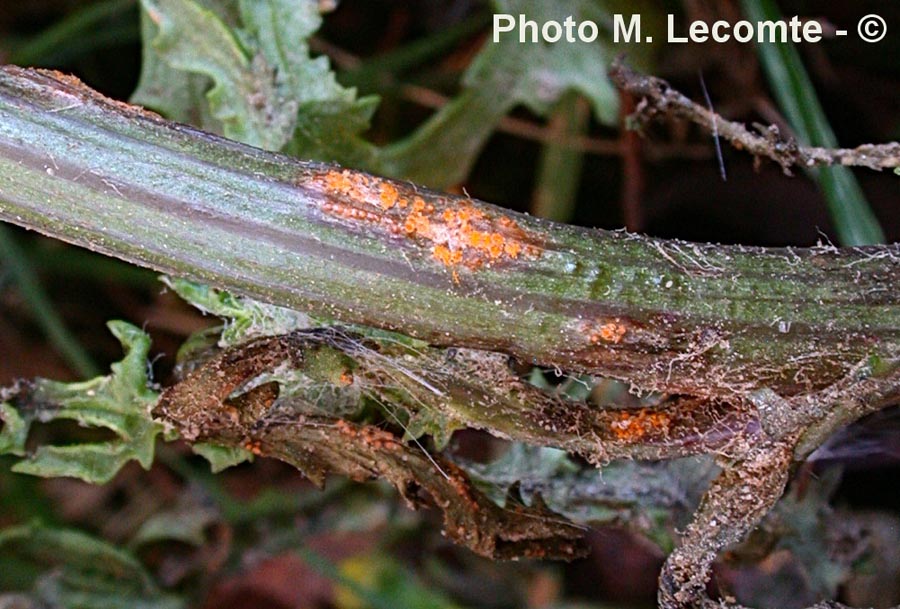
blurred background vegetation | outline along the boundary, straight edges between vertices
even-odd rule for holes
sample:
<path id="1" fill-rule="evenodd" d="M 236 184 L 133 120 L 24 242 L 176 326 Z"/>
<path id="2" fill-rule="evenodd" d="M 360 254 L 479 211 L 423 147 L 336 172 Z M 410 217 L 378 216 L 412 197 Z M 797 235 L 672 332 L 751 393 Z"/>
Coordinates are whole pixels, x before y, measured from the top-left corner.
<path id="1" fill-rule="evenodd" d="M 313 54 L 328 57 L 341 85 L 379 98 L 364 138 L 380 147 L 383 170 L 562 222 L 693 240 L 774 246 L 845 242 L 867 230 L 861 210 L 870 208 L 887 242 L 900 238 L 897 175 L 854 171 L 859 188 L 847 176 L 783 175 L 778 167 L 724 147 L 725 182 L 710 134 L 674 121 L 655 126 L 643 138 L 620 127 L 637 101 L 614 93 L 596 79 L 542 104 L 534 91 L 511 93 L 502 88 L 504 75 L 523 72 L 542 56 L 486 56 L 492 10 L 520 3 L 471 0 L 322 0 L 324 26 L 308 41 Z M 489 562 L 442 541 L 434 514 L 407 512 L 388 488 L 334 481 L 321 493 L 284 464 L 263 460 L 212 476 L 207 463 L 179 447 L 166 445 L 149 473 L 131 463 L 109 485 L 93 486 L 69 479 L 42 480 L 16 475 L 0 462 L 0 547 L 18 548 L 0 568 L 0 590 L 23 589 L 45 574 L 48 547 L 61 563 L 53 589 L 69 591 L 58 606 L 77 606 L 78 578 L 105 582 L 130 603 L 144 597 L 148 606 L 392 607 L 503 607 L 652 606 L 665 543 L 636 533 L 625 522 L 591 529 L 592 556 L 569 565 Z M 663 28 L 666 13 L 676 13 L 678 21 L 728 19 L 751 15 L 798 14 L 852 30 L 860 16 L 877 12 L 889 23 L 885 40 L 870 46 L 852 36 L 767 54 L 751 44 L 664 45 L 602 45 L 603 58 L 627 51 L 630 61 L 703 101 L 703 82 L 716 111 L 733 120 L 771 124 L 814 144 L 852 146 L 900 139 L 900 3 L 845 1 L 584 0 L 575 4 L 592 14 L 641 13 L 647 27 Z M 748 604 L 785 608 L 803 606 L 823 591 L 839 591 L 846 602 L 882 606 L 899 603 L 900 427 L 890 415 L 855 427 L 804 471 L 789 500 L 806 506 L 775 523 L 795 542 L 768 547 L 764 542 L 726 558 L 715 583 Z M 175 353 L 188 335 L 216 324 L 161 287 L 155 274 L 4 226 L 0 230 L 0 386 L 37 376 L 71 380 L 91 376 L 121 357 L 119 344 L 103 328 L 108 319 L 127 319 L 152 334 L 155 378 L 165 385 L 171 378 Z M 114 99 L 129 100 L 139 83 L 142 57 L 140 10 L 137 0 L 0 2 L 0 62 L 68 71 Z M 504 454 L 505 446 L 474 432 L 459 432 L 450 451 L 482 461 Z M 47 525 L 80 529 L 86 537 L 27 529 L 36 519 Z M 82 439 L 84 431 L 45 426 L 38 436 Z M 774 65 L 785 69 L 790 78 L 771 77 Z M 809 555 L 838 553 L 817 564 Z M 799 116 L 788 102 L 804 100 Z"/>

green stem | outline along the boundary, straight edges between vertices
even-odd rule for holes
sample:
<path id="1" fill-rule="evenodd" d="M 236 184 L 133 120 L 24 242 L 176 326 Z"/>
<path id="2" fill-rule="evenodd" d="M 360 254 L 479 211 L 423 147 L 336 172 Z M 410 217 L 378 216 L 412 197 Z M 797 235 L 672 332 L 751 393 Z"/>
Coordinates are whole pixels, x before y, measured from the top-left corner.
<path id="1" fill-rule="evenodd" d="M 585 136 L 590 122 L 590 111 L 587 101 L 571 90 L 561 98 L 550 119 L 550 129 L 554 134 L 554 141 L 546 143 L 542 148 L 532 209 L 536 216 L 562 222 L 570 221 L 573 217 L 577 201 L 578 187 L 581 182 L 584 152 L 566 145 L 566 142 Z"/>
<path id="2" fill-rule="evenodd" d="M 513 213 L 479 201 L 431 192 L 409 184 L 266 152 L 216 137 L 104 98 L 76 81 L 56 74 L 5 67 L 0 74 L 0 218 L 70 242 L 161 271 L 206 282 L 270 302 L 348 321 L 399 331 L 434 343 L 504 351 L 529 361 L 624 379 L 644 388 L 706 396 L 742 396 L 752 389 L 767 386 L 784 395 L 808 392 L 835 382 L 863 358 L 896 356 L 900 350 L 900 247 L 772 249 L 694 244 L 576 228 Z"/>

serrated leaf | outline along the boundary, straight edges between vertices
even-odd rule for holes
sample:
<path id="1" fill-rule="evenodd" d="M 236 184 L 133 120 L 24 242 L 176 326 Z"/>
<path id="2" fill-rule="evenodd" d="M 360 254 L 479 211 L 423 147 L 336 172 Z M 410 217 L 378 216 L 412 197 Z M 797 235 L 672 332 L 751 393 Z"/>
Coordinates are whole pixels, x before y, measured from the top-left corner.
<path id="1" fill-rule="evenodd" d="M 323 25 L 318 1 L 311 0 L 240 0 L 244 36 L 276 69 L 278 86 L 284 95 L 297 103 L 296 131 L 284 151 L 300 158 L 334 161 L 359 167 L 370 165 L 375 149 L 359 135 L 367 130 L 378 101 L 376 97 L 357 98 L 355 89 L 344 88 L 337 82 L 326 57 L 311 58 L 306 40 Z"/>
<path id="2" fill-rule="evenodd" d="M 11 469 L 16 472 L 48 477 L 55 476 L 70 476 L 94 483 L 103 483 L 111 479 L 124 464 L 135 459 L 146 469 L 152 464 L 156 436 L 163 432 L 163 426 L 152 419 L 151 410 L 159 395 L 149 387 L 147 375 L 147 359 L 150 343 L 149 337 L 139 329 L 124 322 L 114 321 L 107 325 L 127 351 L 123 360 L 111 366 L 111 374 L 80 383 L 64 383 L 39 379 L 22 391 L 18 405 L 14 399 L 4 403 L 0 411 L 4 424 L 0 437 L 0 453 L 24 456 L 24 443 L 31 425 L 36 421 L 71 420 L 85 427 L 104 428 L 118 436 L 111 441 L 76 444 L 65 446 L 40 446 L 33 455 L 16 463 Z"/>
<path id="3" fill-rule="evenodd" d="M 272 305 L 244 297 L 236 296 L 227 291 L 179 278 L 164 277 L 162 281 L 183 299 L 203 312 L 218 316 L 227 321 L 219 340 L 219 346 L 224 347 L 233 346 L 254 338 L 283 334 L 295 330 L 311 327 L 312 323 L 308 315 L 288 308 Z"/>
<path id="4" fill-rule="evenodd" d="M 376 97 L 357 98 L 355 89 L 339 86 L 325 58 L 310 58 L 307 38 L 320 27 L 319 3 L 313 0 L 239 0 L 240 25 L 225 20 L 218 11 L 204 9 L 198 0 L 141 0 L 152 25 L 144 29 L 145 67 L 135 100 L 197 124 L 210 122 L 197 106 L 197 92 L 210 82 L 214 85 L 207 95 L 213 116 L 222 122 L 225 136 L 269 149 L 282 149 L 293 156 L 338 162 L 443 188 L 464 179 L 482 146 L 501 120 L 513 107 L 521 104 L 543 116 L 567 90 L 575 90 L 586 96 L 600 120 L 611 125 L 617 118 L 617 96 L 606 74 L 611 54 L 605 43 L 521 44 L 514 37 L 504 37 L 496 44 L 489 41 L 463 76 L 463 92 L 406 139 L 380 150 L 362 138 L 378 102 Z M 602 23 L 609 19 L 599 0 L 567 0 L 551 3 L 534 0 L 494 0 L 497 11 L 523 15 L 540 23 L 549 20 L 563 21 L 569 15 Z"/>
<path id="5" fill-rule="evenodd" d="M 298 157 L 338 162 L 360 166 L 368 165 L 375 148 L 360 138 L 359 134 L 367 130 L 378 101 L 374 96 L 357 100 L 356 89 L 342 87 L 337 81 L 326 57 L 311 58 L 306 40 L 321 26 L 320 3 L 315 0 L 239 0 L 245 37 L 276 69 L 278 84 L 284 95 L 297 103 L 297 129 L 286 151 Z"/>
<path id="6" fill-rule="evenodd" d="M 147 43 L 143 46 L 141 71 L 137 88 L 131 97 L 131 102 L 151 109 L 174 121 L 190 124 L 214 133 L 223 134 L 223 125 L 213 117 L 206 102 L 206 93 L 212 86 L 211 80 L 207 76 L 176 69 L 166 63 L 151 44 Z M 140 15 L 142 40 L 148 41 L 156 39 L 159 29 L 146 12 L 142 10 Z"/>
<path id="7" fill-rule="evenodd" d="M 142 0 L 143 16 L 144 63 L 140 83 L 132 101 L 154 108 L 173 119 L 209 128 L 237 140 L 271 150 L 284 150 L 296 156 L 363 166 L 371 165 L 376 149 L 359 136 L 367 130 L 378 101 L 376 97 L 357 99 L 356 90 L 339 86 L 326 57 L 311 58 L 306 40 L 321 26 L 320 3 L 314 0 L 240 0 L 227 7 L 199 0 Z"/>
<path id="8" fill-rule="evenodd" d="M 193 0 L 142 0 L 142 6 L 148 17 L 158 28 L 157 36 L 152 42 L 153 48 L 168 65 L 177 70 L 207 76 L 214 83 L 206 95 L 212 115 L 222 123 L 224 136 L 268 150 L 280 150 L 293 134 L 299 102 L 277 87 L 275 67 L 268 62 L 262 53 L 250 54 L 243 46 L 236 33 L 216 13 L 201 6 Z"/>
<path id="9" fill-rule="evenodd" d="M 585 95 L 599 120 L 610 125 L 617 121 L 618 97 L 606 73 L 612 55 L 603 42 L 521 43 L 512 32 L 495 43 L 489 38 L 463 77 L 463 92 L 438 112 L 409 138 L 383 149 L 379 159 L 381 172 L 438 188 L 458 183 L 466 177 L 476 156 L 501 119 L 516 105 L 523 104 L 538 115 L 545 115 L 566 91 L 575 90 Z M 551 20 L 561 22 L 571 15 L 578 21 L 589 20 L 602 23 L 608 15 L 598 0 L 564 0 L 557 2 L 538 0 L 494 0 L 495 12 L 521 15 L 540 24 Z"/>

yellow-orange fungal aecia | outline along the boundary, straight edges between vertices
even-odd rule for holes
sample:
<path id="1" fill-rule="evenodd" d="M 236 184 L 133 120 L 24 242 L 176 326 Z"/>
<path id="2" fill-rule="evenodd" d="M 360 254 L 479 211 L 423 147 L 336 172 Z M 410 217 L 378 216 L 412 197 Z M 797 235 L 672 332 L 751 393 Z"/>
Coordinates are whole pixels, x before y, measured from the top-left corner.
<path id="1" fill-rule="evenodd" d="M 616 419 L 610 423 L 610 427 L 617 440 L 628 442 L 638 442 L 648 435 L 665 435 L 669 430 L 671 419 L 667 413 L 656 412 L 643 408 L 635 412 L 625 411 L 616 414 Z"/>
<path id="2" fill-rule="evenodd" d="M 333 198 L 320 206 L 323 212 L 346 219 L 383 225 L 392 235 L 405 235 L 411 239 L 425 241 L 433 259 L 445 266 L 452 267 L 454 280 L 458 281 L 457 267 L 462 266 L 472 270 L 494 263 L 516 259 L 522 256 L 537 257 L 541 250 L 529 242 L 528 234 L 512 219 L 501 215 L 493 217 L 469 203 L 448 201 L 440 209 L 420 196 L 404 197 L 400 188 L 387 181 L 346 170 L 329 170 L 314 179 Z"/>

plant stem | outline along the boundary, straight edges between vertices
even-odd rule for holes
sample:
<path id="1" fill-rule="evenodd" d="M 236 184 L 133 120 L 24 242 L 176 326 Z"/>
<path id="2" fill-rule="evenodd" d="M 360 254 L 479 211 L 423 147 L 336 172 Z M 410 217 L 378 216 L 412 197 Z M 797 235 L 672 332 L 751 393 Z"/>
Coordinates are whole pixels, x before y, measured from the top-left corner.
<path id="1" fill-rule="evenodd" d="M 545 143 L 542 148 L 532 210 L 536 216 L 562 222 L 572 221 L 577 201 L 578 186 L 581 182 L 582 171 L 584 163 L 584 152 L 557 143 L 585 136 L 590 122 L 590 109 L 586 100 L 572 91 L 561 98 L 549 121 L 549 127 L 556 135 L 556 141 Z"/>
<path id="2" fill-rule="evenodd" d="M 479 201 L 427 191 L 413 185 L 266 152 L 213 136 L 103 97 L 70 77 L 6 66 L 0 72 L 0 218 L 67 241 L 161 271 L 206 282 L 270 302 L 348 321 L 399 331 L 434 343 L 505 351 L 529 361 L 628 380 L 643 388 L 708 396 L 741 397 L 754 388 L 769 387 L 783 395 L 803 393 L 832 384 L 863 359 L 895 356 L 900 350 L 900 247 L 774 249 L 694 244 L 576 228 L 513 213 Z"/>

